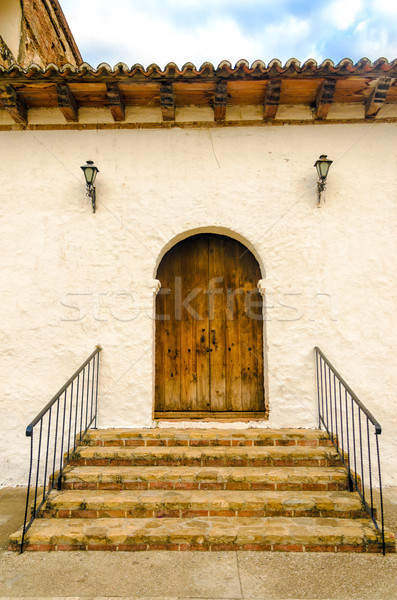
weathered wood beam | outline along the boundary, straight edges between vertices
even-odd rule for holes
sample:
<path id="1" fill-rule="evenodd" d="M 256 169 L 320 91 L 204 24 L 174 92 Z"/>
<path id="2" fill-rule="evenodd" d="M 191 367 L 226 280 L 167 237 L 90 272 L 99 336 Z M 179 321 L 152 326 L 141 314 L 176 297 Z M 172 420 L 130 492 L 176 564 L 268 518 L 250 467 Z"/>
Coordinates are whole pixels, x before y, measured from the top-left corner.
<path id="1" fill-rule="evenodd" d="M 58 100 L 58 105 L 61 111 L 65 118 L 69 122 L 78 122 L 78 109 L 76 101 L 67 83 L 60 83 L 56 85 Z"/>
<path id="2" fill-rule="evenodd" d="M 228 95 L 227 94 L 227 81 L 221 81 L 216 84 L 214 104 L 214 121 L 224 121 L 226 114 L 226 108 Z"/>
<path id="3" fill-rule="evenodd" d="M 365 118 L 374 118 L 377 114 L 382 106 L 386 98 L 386 96 L 390 86 L 394 80 L 389 77 L 385 77 L 377 80 L 376 84 L 371 94 L 365 104 Z"/>
<path id="4" fill-rule="evenodd" d="M 264 100 L 264 104 L 263 119 L 266 120 L 275 118 L 278 109 L 281 91 L 281 79 L 270 79 L 267 84 L 265 96 Z"/>
<path id="5" fill-rule="evenodd" d="M 0 85 L 0 99 L 1 103 L 4 108 L 11 116 L 16 123 L 27 123 L 27 108 L 25 103 L 19 96 L 15 90 L 11 85 Z"/>
<path id="6" fill-rule="evenodd" d="M 316 97 L 315 114 L 315 118 L 320 119 L 325 119 L 327 116 L 330 107 L 332 103 L 336 85 L 336 79 L 325 78 L 318 92 Z"/>
<path id="7" fill-rule="evenodd" d="M 175 98 L 173 90 L 173 85 L 170 83 L 162 83 L 160 87 L 160 98 L 161 106 L 163 121 L 175 121 Z"/>
<path id="8" fill-rule="evenodd" d="M 125 120 L 125 104 L 122 98 L 119 87 L 117 83 L 107 83 L 107 98 L 109 107 L 114 121 L 121 121 Z"/>

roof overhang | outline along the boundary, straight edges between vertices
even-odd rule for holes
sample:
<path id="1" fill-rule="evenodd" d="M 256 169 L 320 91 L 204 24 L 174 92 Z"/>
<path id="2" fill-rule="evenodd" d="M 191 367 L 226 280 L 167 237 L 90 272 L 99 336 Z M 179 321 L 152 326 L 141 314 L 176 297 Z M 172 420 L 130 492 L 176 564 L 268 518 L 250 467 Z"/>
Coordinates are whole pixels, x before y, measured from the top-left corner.
<path id="1" fill-rule="evenodd" d="M 45 69 L 32 65 L 25 70 L 17 64 L 7 69 L 0 67 L 0 102 L 15 122 L 23 126 L 29 126 L 29 110 L 35 108 L 58 108 L 68 124 L 78 124 L 80 108 L 105 108 L 120 125 L 126 120 L 126 108 L 131 107 L 157 108 L 161 113 L 161 121 L 166 127 L 175 122 L 176 110 L 188 106 L 211 109 L 214 124 L 224 124 L 228 109 L 238 106 L 260 106 L 262 112 L 260 118 L 264 123 L 275 123 L 281 106 L 299 106 L 310 108 L 310 122 L 327 122 L 332 104 L 361 107 L 363 120 L 378 118 L 381 107 L 397 104 L 397 59 L 391 62 L 383 58 L 372 63 L 365 57 L 355 64 L 348 58 L 335 65 L 330 59 L 319 65 L 312 59 L 302 64 L 293 58 L 284 65 L 275 59 L 267 65 L 261 61 L 255 61 L 251 66 L 243 59 L 233 67 L 228 61 L 221 62 L 217 68 L 206 62 L 198 69 L 191 63 L 187 63 L 180 69 L 172 62 L 163 69 L 153 63 L 146 69 L 137 63 L 130 68 L 122 62 L 112 68 L 103 62 L 95 69 L 86 63 L 76 67 L 69 65 L 59 67 L 50 63 Z M 395 110 L 392 117 L 386 120 L 396 120 Z"/>

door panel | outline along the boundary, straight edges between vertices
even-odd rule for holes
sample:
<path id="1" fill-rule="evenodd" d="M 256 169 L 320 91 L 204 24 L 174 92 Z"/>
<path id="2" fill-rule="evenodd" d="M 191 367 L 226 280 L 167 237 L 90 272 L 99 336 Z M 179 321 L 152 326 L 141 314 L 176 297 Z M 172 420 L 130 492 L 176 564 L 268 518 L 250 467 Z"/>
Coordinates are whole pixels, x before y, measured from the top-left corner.
<path id="1" fill-rule="evenodd" d="M 183 416 L 208 414 L 212 416 L 227 414 L 247 414 L 265 411 L 263 380 L 263 340 L 262 299 L 257 289 L 257 283 L 261 276 L 257 261 L 247 248 L 232 238 L 213 234 L 199 234 L 186 239 L 173 247 L 164 257 L 159 267 L 157 276 L 162 286 L 156 300 L 156 360 L 155 413 L 162 416 L 177 414 Z"/>
<path id="2" fill-rule="evenodd" d="M 176 312 L 178 288 L 175 284 L 181 276 L 181 255 L 176 246 L 170 250 L 170 258 L 168 268 L 168 275 L 170 283 L 164 291 L 165 303 L 165 315 L 170 318 L 165 321 L 164 340 L 164 405 L 166 410 L 171 410 L 178 411 L 182 409 L 181 398 L 181 321 Z"/>
<path id="3" fill-rule="evenodd" d="M 225 238 L 221 236 L 209 235 L 208 237 L 209 245 L 208 249 L 209 257 L 208 295 L 209 311 L 209 336 L 210 392 L 210 403 L 212 411 L 220 411 L 225 410 L 226 400 L 226 360 L 225 353 L 226 313 L 224 283 L 225 266 L 224 265 L 224 242 Z"/>

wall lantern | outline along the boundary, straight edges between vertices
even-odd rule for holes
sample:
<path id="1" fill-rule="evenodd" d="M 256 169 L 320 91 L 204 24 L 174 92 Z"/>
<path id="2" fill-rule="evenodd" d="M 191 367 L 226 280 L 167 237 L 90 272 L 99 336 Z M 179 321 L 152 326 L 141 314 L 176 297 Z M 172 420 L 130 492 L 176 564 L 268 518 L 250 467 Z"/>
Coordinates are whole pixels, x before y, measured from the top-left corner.
<path id="1" fill-rule="evenodd" d="M 330 166 L 333 161 L 328 159 L 326 155 L 321 155 L 314 165 L 316 167 L 318 175 L 317 189 L 318 193 L 318 205 L 320 205 L 321 197 L 322 192 L 324 192 L 326 185 L 326 180 Z"/>
<path id="2" fill-rule="evenodd" d="M 80 167 L 83 170 L 86 182 L 86 192 L 87 196 L 91 198 L 92 206 L 94 214 L 96 211 L 96 189 L 94 185 L 97 173 L 99 172 L 98 168 L 95 166 L 92 160 L 87 160 L 85 165 Z"/>

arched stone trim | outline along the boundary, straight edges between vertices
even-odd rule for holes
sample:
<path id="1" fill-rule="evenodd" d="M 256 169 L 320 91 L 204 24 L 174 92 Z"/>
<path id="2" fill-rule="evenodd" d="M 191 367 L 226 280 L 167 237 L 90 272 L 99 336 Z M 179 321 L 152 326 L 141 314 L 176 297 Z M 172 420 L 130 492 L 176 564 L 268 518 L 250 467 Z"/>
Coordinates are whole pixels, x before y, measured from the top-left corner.
<path id="1" fill-rule="evenodd" d="M 259 265 L 262 277 L 261 281 L 263 281 L 266 276 L 266 270 L 262 258 L 255 245 L 243 235 L 235 231 L 225 227 L 215 226 L 205 226 L 183 231 L 172 238 L 163 246 L 157 258 L 154 269 L 153 276 L 156 280 L 158 268 L 164 255 L 174 246 L 178 243 L 187 238 L 202 233 L 210 233 L 228 236 L 240 242 L 253 254 Z"/>
<path id="2" fill-rule="evenodd" d="M 153 279 L 152 281 L 152 285 L 153 295 L 155 298 L 159 292 L 161 288 L 161 283 L 158 279 Z"/>
<path id="3" fill-rule="evenodd" d="M 265 279 L 260 279 L 258 282 L 257 286 L 260 294 L 264 297 L 266 291 L 265 282 L 266 284 Z"/>

